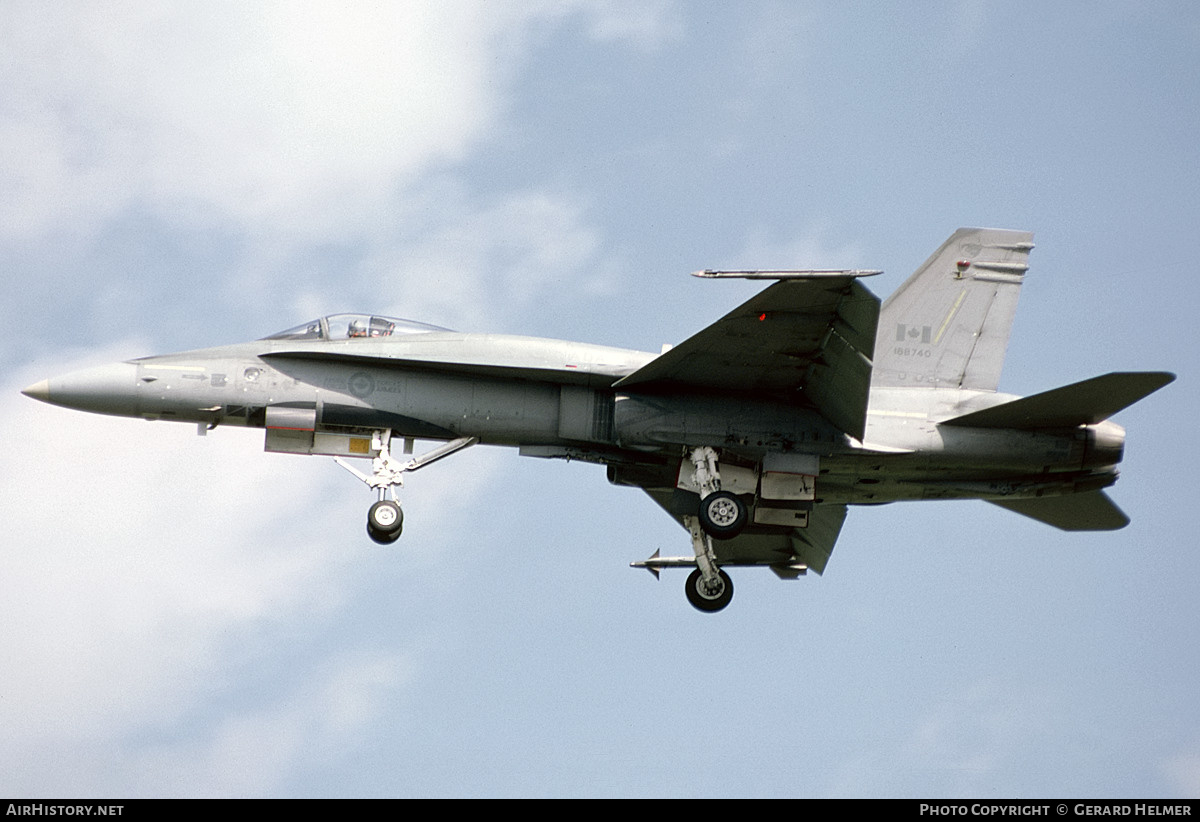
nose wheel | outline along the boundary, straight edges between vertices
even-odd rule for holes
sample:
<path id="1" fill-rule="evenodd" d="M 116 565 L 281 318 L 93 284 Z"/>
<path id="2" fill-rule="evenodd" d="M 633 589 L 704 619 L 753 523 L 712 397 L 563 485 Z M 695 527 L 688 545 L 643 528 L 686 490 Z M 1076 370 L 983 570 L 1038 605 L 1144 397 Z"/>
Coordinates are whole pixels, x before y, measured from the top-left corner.
<path id="1" fill-rule="evenodd" d="M 373 504 L 368 512 L 367 521 L 367 531 L 371 539 L 380 544 L 390 544 L 396 541 L 401 534 L 403 522 L 403 513 L 398 503 L 392 500 L 380 500 Z"/>

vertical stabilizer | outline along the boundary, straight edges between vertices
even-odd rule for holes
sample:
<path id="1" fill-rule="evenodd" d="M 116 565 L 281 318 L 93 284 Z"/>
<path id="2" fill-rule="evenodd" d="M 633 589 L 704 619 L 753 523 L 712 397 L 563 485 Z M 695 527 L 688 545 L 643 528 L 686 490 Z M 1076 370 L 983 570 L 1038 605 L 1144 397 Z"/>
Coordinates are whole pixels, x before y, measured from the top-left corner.
<path id="1" fill-rule="evenodd" d="M 1028 255 L 1033 246 L 1031 232 L 994 229 L 960 228 L 882 305 L 876 341 L 872 384 L 878 386 L 959 388 L 994 391 L 997 387 L 1021 285 L 1028 266 Z"/>

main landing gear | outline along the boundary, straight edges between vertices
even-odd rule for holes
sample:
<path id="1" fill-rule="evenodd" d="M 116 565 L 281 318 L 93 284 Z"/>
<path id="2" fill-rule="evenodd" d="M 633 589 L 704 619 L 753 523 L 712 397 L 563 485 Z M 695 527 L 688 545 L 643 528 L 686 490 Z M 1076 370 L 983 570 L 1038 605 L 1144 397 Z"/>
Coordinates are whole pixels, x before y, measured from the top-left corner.
<path id="1" fill-rule="evenodd" d="M 403 524 L 403 513 L 394 489 L 403 486 L 403 474 L 421 468 L 478 442 L 474 437 L 453 440 L 427 453 L 402 463 L 393 456 L 390 449 L 391 430 L 380 430 L 372 433 L 371 451 L 377 454 L 372 461 L 373 474 L 367 476 L 340 458 L 335 457 L 336 462 L 377 492 L 378 500 L 369 508 L 367 516 L 367 532 L 371 539 L 382 545 L 394 543 L 400 536 Z"/>
<path id="2" fill-rule="evenodd" d="M 657 576 L 660 568 L 695 566 L 685 582 L 685 593 L 689 602 L 697 609 L 706 612 L 716 612 L 726 607 L 733 597 L 733 584 L 728 574 L 719 567 L 714 547 L 714 540 L 730 540 L 742 532 L 749 519 L 748 509 L 742 498 L 733 492 L 722 489 L 716 450 L 710 447 L 699 447 L 691 450 L 687 458 L 695 465 L 691 481 L 698 490 L 699 500 L 695 515 L 682 515 L 682 520 L 691 537 L 694 557 L 659 557 L 657 552 L 649 560 L 631 563 L 635 567 L 645 567 Z"/>
<path id="3" fill-rule="evenodd" d="M 685 592 L 689 602 L 699 610 L 707 612 L 719 611 L 728 605 L 733 595 L 733 585 L 729 575 L 718 567 L 712 539 L 727 540 L 737 536 L 744 528 L 748 520 L 748 509 L 740 497 L 729 491 L 722 490 L 717 453 L 713 448 L 705 446 L 692 449 L 689 458 L 695 467 L 693 478 L 700 497 L 697 515 L 682 517 L 692 539 L 696 568 L 688 577 L 685 587 Z"/>

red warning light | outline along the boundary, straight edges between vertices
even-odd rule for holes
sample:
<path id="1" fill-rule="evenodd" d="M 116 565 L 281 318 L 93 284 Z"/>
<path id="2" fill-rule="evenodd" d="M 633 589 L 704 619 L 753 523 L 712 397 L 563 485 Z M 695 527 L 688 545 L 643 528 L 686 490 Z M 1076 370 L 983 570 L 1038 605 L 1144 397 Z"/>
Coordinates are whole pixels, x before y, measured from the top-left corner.
<path id="1" fill-rule="evenodd" d="M 766 320 L 767 314 L 764 312 L 759 315 L 758 320 L 761 322 Z"/>

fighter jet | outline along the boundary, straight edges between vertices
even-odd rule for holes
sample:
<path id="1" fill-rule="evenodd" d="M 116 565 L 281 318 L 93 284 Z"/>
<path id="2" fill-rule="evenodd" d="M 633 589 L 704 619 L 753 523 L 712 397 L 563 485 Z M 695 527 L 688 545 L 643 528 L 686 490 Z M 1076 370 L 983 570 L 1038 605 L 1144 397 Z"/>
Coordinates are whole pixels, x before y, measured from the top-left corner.
<path id="1" fill-rule="evenodd" d="M 658 575 L 662 568 L 687 567 L 686 598 L 700 611 L 715 612 L 729 604 L 734 588 L 725 568 L 764 565 L 786 580 L 825 570 L 849 506 L 932 499 L 981 499 L 1064 530 L 1113 530 L 1130 521 L 1102 490 L 1116 482 L 1125 431 L 1108 418 L 1175 379 L 1164 372 L 1112 373 L 1023 398 L 996 392 L 1011 326 L 1033 243 L 1029 231 L 959 228 L 883 305 L 861 282 L 878 270 L 699 271 L 700 278 L 753 278 L 771 283 L 760 293 L 691 337 L 659 354 L 550 339 L 452 331 L 438 326 L 370 314 L 333 314 L 252 342 L 132 360 L 79 371 L 30 386 L 22 393 L 48 403 L 96 413 L 195 423 L 202 432 L 229 425 L 264 428 L 267 452 L 332 456 L 372 490 L 376 499 L 367 512 L 367 533 L 376 543 L 391 544 L 400 536 L 404 518 L 396 493 L 408 474 L 476 444 L 516 447 L 522 455 L 603 464 L 610 482 L 641 489 L 685 528 L 692 552 L 632 562 Z M 414 457 L 414 441 L 441 443 Z"/>

